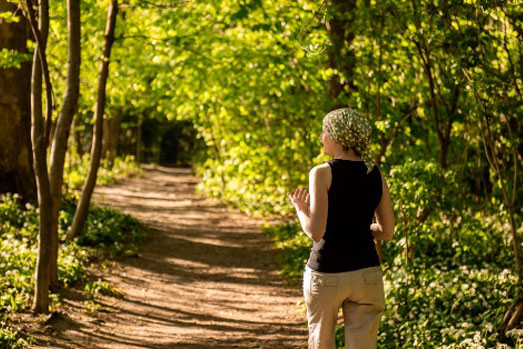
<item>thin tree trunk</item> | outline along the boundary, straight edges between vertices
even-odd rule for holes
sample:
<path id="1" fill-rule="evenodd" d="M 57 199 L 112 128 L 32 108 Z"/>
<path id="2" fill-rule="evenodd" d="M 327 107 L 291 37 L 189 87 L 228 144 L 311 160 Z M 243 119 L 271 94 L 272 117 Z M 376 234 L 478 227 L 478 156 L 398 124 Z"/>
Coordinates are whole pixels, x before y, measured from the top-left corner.
<path id="1" fill-rule="evenodd" d="M 103 120 L 106 97 L 106 84 L 108 76 L 111 50 L 114 40 L 114 35 L 116 23 L 116 17 L 118 10 L 118 0 L 112 0 L 109 8 L 105 34 L 105 42 L 103 56 L 99 78 L 98 92 L 95 113 L 95 124 L 92 143 L 91 154 L 91 159 L 87 179 L 84 185 L 79 203 L 75 213 L 71 229 L 67 236 L 69 240 L 81 234 L 83 230 L 87 216 L 92 194 L 96 183 L 97 173 L 100 162 L 102 146 L 103 128 Z"/>
<path id="2" fill-rule="evenodd" d="M 52 87 L 50 80 L 48 66 L 45 51 L 49 27 L 48 0 L 40 2 L 39 11 L 40 24 L 37 24 L 36 16 L 33 7 L 32 0 L 26 0 L 27 15 L 36 43 L 35 51 L 38 51 L 41 73 L 39 75 L 41 81 L 41 75 L 43 74 L 46 91 L 46 120 L 44 125 L 43 134 L 44 138 L 43 143 L 46 148 L 48 147 L 50 134 L 52 125 L 53 94 Z"/>
<path id="3" fill-rule="evenodd" d="M 50 170 L 50 176 L 51 192 L 53 200 L 52 221 L 52 243 L 50 268 L 51 276 L 51 288 L 55 290 L 58 286 L 57 266 L 58 254 L 58 220 L 62 194 L 64 164 L 70 130 L 73 119 L 78 109 L 79 88 L 81 52 L 80 39 L 80 0 L 67 0 L 68 32 L 69 43 L 68 62 L 67 85 L 62 108 L 59 116 L 57 120 L 51 149 Z"/>
<path id="4" fill-rule="evenodd" d="M 102 146 L 101 157 L 102 159 L 106 159 L 108 154 L 110 143 L 110 138 L 112 131 L 112 120 L 108 119 L 104 119 L 103 124 L 103 131 L 104 129 L 103 135 Z"/>
<path id="5" fill-rule="evenodd" d="M 119 139 L 120 132 L 121 126 L 121 121 L 123 114 L 122 109 L 118 109 L 111 122 L 111 133 L 109 139 L 109 160 L 112 162 L 116 156 L 118 151 Z"/>
<path id="6" fill-rule="evenodd" d="M 137 126 L 137 130 L 136 151 L 136 161 L 138 164 L 141 163 L 141 152 L 142 132 L 142 120 L 140 115 L 138 118 Z"/>
<path id="7" fill-rule="evenodd" d="M 50 280 L 49 265 L 51 254 L 51 242 L 52 224 L 51 220 L 52 200 L 49 179 L 47 170 L 46 141 L 46 134 L 42 112 L 42 72 L 46 73 L 46 65 L 45 50 L 49 26 L 48 5 L 48 0 L 41 0 L 39 8 L 39 27 L 37 28 L 31 0 L 26 0 L 28 16 L 35 39 L 37 43 L 34 51 L 31 90 L 31 133 L 33 157 L 38 196 L 39 214 L 38 254 L 35 275 L 35 287 L 32 311 L 36 313 L 49 313 L 49 284 Z M 49 92 L 50 84 L 47 74 L 46 79 L 48 106 L 52 104 Z M 51 118 L 49 107 L 47 118 Z"/>
<path id="8" fill-rule="evenodd" d="M 450 130 L 453 122 L 452 115 L 447 115 L 447 132 L 443 133 L 441 128 L 444 124 L 440 119 L 440 115 L 438 107 L 438 102 L 436 96 L 436 89 L 438 89 L 437 80 L 434 75 L 434 67 L 432 62 L 431 51 L 423 34 L 422 33 L 420 41 L 413 40 L 423 64 L 424 71 L 428 81 L 429 87 L 430 101 L 433 112 L 433 117 L 434 127 L 440 146 L 440 152 L 439 161 L 441 168 L 447 168 L 447 155 L 450 142 Z M 415 0 L 412 0 L 416 30 L 421 30 L 421 20 L 417 10 L 417 5 Z M 459 88 L 457 92 L 459 95 Z"/>
<path id="9" fill-rule="evenodd" d="M 83 154 L 84 154 L 83 149 L 80 132 L 77 130 L 77 126 L 78 120 L 77 122 L 78 116 L 77 118 L 73 118 L 73 122 L 72 123 L 71 128 L 74 144 L 76 151 L 80 158 L 82 158 Z"/>

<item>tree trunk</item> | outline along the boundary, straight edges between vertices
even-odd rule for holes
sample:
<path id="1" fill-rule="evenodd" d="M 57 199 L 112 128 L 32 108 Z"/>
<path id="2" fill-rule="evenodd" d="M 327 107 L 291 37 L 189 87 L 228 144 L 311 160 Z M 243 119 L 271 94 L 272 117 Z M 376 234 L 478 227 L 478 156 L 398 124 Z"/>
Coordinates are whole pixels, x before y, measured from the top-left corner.
<path id="1" fill-rule="evenodd" d="M 418 12 L 416 1 L 412 1 L 415 25 L 420 32 L 421 37 L 419 41 L 413 40 L 423 65 L 424 70 L 428 83 L 430 97 L 429 101 L 433 112 L 434 129 L 436 133 L 440 147 L 439 163 L 441 168 L 445 169 L 448 167 L 447 162 L 447 157 L 450 144 L 450 134 L 454 118 L 460 92 L 461 85 L 453 86 L 454 93 L 451 99 L 452 106 L 446 109 L 446 124 L 444 118 L 440 119 L 441 115 L 436 90 L 442 90 L 438 87 L 437 68 L 434 66 L 431 54 L 430 40 L 426 40 L 425 36 L 421 30 L 421 19 Z M 439 62 L 440 65 L 445 62 Z M 441 129 L 445 126 L 445 130 Z"/>
<path id="2" fill-rule="evenodd" d="M 137 126 L 137 132 L 136 151 L 136 161 L 138 164 L 141 163 L 141 152 L 142 132 L 142 123 L 141 116 L 139 116 Z"/>
<path id="3" fill-rule="evenodd" d="M 59 210 L 62 196 L 63 176 L 65 156 L 67 151 L 68 139 L 72 122 L 78 108 L 81 48 L 80 43 L 80 0 L 67 0 L 68 31 L 69 43 L 68 62 L 67 85 L 62 108 L 56 123 L 51 151 L 50 170 L 50 176 L 51 192 L 53 200 L 52 221 L 52 239 L 51 262 L 50 266 L 51 274 L 51 287 L 55 290 L 58 286 L 57 266 L 58 254 L 58 226 Z"/>
<path id="4" fill-rule="evenodd" d="M 103 135 L 102 146 L 101 157 L 102 159 L 106 159 L 109 148 L 110 142 L 110 136 L 112 131 L 112 127 L 111 126 L 112 120 L 108 119 L 104 119 L 103 122 L 103 131 L 104 129 Z"/>
<path id="5" fill-rule="evenodd" d="M 0 149 L 0 193 L 19 193 L 24 201 L 37 205 L 37 192 L 33 166 L 33 162 L 31 146 L 31 111 L 30 107 L 31 99 L 31 61 L 21 63 L 20 68 L 0 68 L 0 126 L 0 138 L 2 142 Z M 22 16 L 18 16 L 19 22 L 0 21 L 0 49 L 7 49 L 14 50 L 20 53 L 28 53 L 26 42 L 30 37 L 30 27 L 26 19 Z M 0 12 L 13 12 L 18 8 L 15 4 L 0 0 Z"/>
<path id="6" fill-rule="evenodd" d="M 116 17 L 118 10 L 118 0 L 112 0 L 109 8 L 105 34 L 105 42 L 103 56 L 99 78 L 98 92 L 95 113 L 95 124 L 94 128 L 91 152 L 91 159 L 87 179 L 83 187 L 81 197 L 76 210 L 71 229 L 67 236 L 68 239 L 72 239 L 82 233 L 87 216 L 92 194 L 96 183 L 97 173 L 101 157 L 103 130 L 103 120 L 106 97 L 106 84 L 108 76 L 111 50 L 114 40 L 114 36 L 116 21 Z"/>
<path id="7" fill-rule="evenodd" d="M 123 114 L 122 109 L 118 109 L 111 122 L 111 133 L 109 139 L 109 158 L 112 162 L 117 155 L 119 142 L 119 137 L 121 126 L 121 121 Z"/>
<path id="8" fill-rule="evenodd" d="M 77 118 L 73 118 L 73 121 L 71 127 L 73 138 L 73 142 L 76 149 L 76 151 L 80 158 L 84 155 L 80 132 L 77 129 L 77 122 L 78 116 Z"/>
<path id="9" fill-rule="evenodd" d="M 49 284 L 50 280 L 49 265 L 51 253 L 51 241 L 52 225 L 51 221 L 52 201 L 47 165 L 47 147 L 45 139 L 46 130 L 42 113 L 42 73 L 45 73 L 45 51 L 49 25 L 48 6 L 48 0 L 41 0 L 39 8 L 39 25 L 37 29 L 35 21 L 31 0 L 26 0 L 27 7 L 33 34 L 37 42 L 34 53 L 32 73 L 31 92 L 31 119 L 32 123 L 31 132 L 32 147 L 38 196 L 39 216 L 38 254 L 35 275 L 35 286 L 32 310 L 36 313 L 49 313 Z M 46 85 L 48 89 L 50 83 L 46 75 Z M 48 105 L 52 103 L 48 93 Z M 46 117 L 51 118 L 50 113 Z"/>
<path id="10" fill-rule="evenodd" d="M 330 8 L 332 12 L 331 17 L 326 26 L 329 33 L 332 44 L 328 51 L 328 66 L 333 69 L 343 73 L 347 81 L 342 82 L 338 74 L 333 75 L 327 85 L 328 92 L 330 99 L 335 100 L 345 90 L 346 96 L 350 97 L 352 89 L 355 89 L 352 78 L 356 60 L 354 51 L 350 48 L 354 38 L 354 34 L 351 29 L 355 19 L 353 15 L 356 9 L 356 0 L 332 0 L 332 5 Z"/>

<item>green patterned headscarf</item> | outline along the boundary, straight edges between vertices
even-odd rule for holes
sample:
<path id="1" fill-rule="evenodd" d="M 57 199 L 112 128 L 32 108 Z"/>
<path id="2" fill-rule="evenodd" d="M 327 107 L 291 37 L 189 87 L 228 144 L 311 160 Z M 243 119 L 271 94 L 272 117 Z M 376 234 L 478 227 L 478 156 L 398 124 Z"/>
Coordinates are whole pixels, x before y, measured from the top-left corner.
<path id="1" fill-rule="evenodd" d="M 342 108 L 330 112 L 323 118 L 323 126 L 332 139 L 343 146 L 352 148 L 357 152 L 364 162 L 367 168 L 367 174 L 370 173 L 375 165 L 370 152 L 370 144 L 372 129 L 371 122 L 354 110 L 349 108 Z"/>

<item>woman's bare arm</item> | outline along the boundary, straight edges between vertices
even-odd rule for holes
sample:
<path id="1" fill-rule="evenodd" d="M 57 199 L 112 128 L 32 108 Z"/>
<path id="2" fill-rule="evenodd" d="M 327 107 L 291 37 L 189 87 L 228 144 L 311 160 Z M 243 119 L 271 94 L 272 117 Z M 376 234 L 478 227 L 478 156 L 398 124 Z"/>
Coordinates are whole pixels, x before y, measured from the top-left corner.
<path id="1" fill-rule="evenodd" d="M 370 229 L 372 234 L 376 240 L 385 240 L 389 241 L 392 240 L 393 235 L 395 227 L 395 219 L 389 189 L 386 180 L 381 173 L 382 183 L 382 196 L 379 204 L 375 211 L 377 222 L 372 224 Z"/>
<path id="2" fill-rule="evenodd" d="M 328 209 L 328 184 L 331 180 L 331 176 L 330 167 L 319 165 L 309 171 L 309 195 L 305 189 L 296 189 L 294 195 L 287 193 L 296 209 L 298 217 L 304 233 L 316 242 L 320 241 L 325 233 Z"/>
<path id="3" fill-rule="evenodd" d="M 310 220 L 307 226 L 308 232 L 307 234 L 316 242 L 320 241 L 324 236 L 326 228 L 328 211 L 328 184 L 331 180 L 331 173 L 330 166 L 321 166 L 321 165 L 313 168 L 309 173 L 310 212 Z"/>

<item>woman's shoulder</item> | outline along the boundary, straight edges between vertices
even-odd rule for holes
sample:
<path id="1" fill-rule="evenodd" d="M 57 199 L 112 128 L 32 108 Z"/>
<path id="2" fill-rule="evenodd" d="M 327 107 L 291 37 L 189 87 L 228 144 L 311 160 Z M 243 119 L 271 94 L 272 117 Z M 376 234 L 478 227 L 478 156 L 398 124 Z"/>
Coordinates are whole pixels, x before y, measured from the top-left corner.
<path id="1" fill-rule="evenodd" d="M 316 178 L 322 182 L 329 183 L 330 183 L 331 177 L 332 176 L 331 171 L 330 164 L 327 162 L 314 166 L 310 171 L 308 176 Z"/>
<path id="2" fill-rule="evenodd" d="M 325 163 L 320 164 L 313 167 L 310 171 L 311 172 L 317 172 L 318 174 L 322 173 L 331 172 L 327 170 L 331 169 L 330 168 L 330 164 L 329 162 L 325 162 Z"/>

